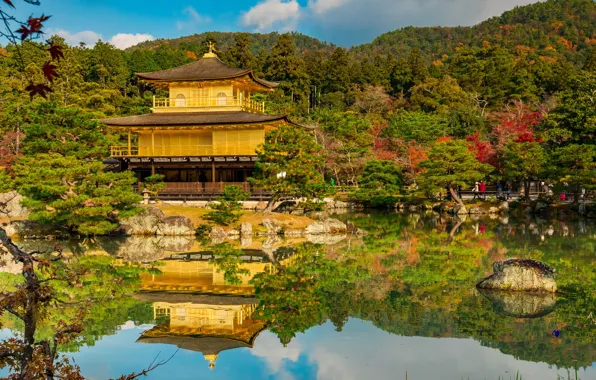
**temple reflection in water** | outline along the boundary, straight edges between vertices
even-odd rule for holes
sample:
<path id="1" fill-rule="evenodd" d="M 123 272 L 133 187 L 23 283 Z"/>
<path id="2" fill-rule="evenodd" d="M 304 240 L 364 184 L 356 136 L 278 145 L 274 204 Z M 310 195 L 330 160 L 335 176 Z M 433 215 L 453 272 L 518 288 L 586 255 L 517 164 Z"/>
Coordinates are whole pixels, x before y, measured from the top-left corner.
<path id="1" fill-rule="evenodd" d="M 212 263 L 213 252 L 189 253 L 173 255 L 160 262 L 158 268 L 161 273 L 157 274 L 146 273 L 142 275 L 142 291 L 137 296 L 140 300 L 152 303 L 156 326 L 144 332 L 137 342 L 174 345 L 182 349 L 201 352 L 209 363 L 211 369 L 215 368 L 216 360 L 222 351 L 240 348 L 252 348 L 256 337 L 266 328 L 265 322 L 252 318 L 259 301 L 253 296 L 254 288 L 249 283 L 250 279 L 258 273 L 275 270 L 275 261 L 288 264 L 295 260 L 292 249 L 267 253 L 255 250 L 243 251 L 242 262 L 238 268 L 245 271 L 239 277 L 241 281 L 236 285 L 226 284 L 223 271 L 218 272 L 217 266 Z"/>

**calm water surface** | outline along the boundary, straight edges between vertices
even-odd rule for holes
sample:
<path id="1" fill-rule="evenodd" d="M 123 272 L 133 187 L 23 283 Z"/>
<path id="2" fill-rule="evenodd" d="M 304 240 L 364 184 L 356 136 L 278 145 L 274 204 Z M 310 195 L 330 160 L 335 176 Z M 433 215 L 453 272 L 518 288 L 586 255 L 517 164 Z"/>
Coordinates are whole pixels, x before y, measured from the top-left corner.
<path id="1" fill-rule="evenodd" d="M 588 222 L 502 219 L 458 222 L 433 215 L 351 214 L 340 217 L 369 233 L 363 238 L 354 237 L 284 241 L 276 239 L 229 242 L 215 245 L 179 238 L 141 238 L 63 243 L 80 264 L 95 268 L 117 268 L 104 271 L 101 280 L 87 285 L 97 291 L 118 287 L 118 298 L 97 303 L 90 312 L 83 338 L 63 348 L 91 379 L 104 379 L 144 369 L 155 359 L 173 359 L 150 374 L 149 379 L 252 379 L 271 378 L 294 379 L 515 379 L 518 372 L 525 379 L 596 379 L 596 226 Z M 492 272 L 492 263 L 510 257 L 523 257 L 541 260 L 556 268 L 561 292 L 556 297 L 477 292 L 475 282 Z M 20 329 L 19 323 L 6 317 L 0 337 L 8 337 Z M 52 330 L 52 323 L 61 317 L 53 316 L 40 331 L 40 336 Z M 10 285 L 18 276 L 3 272 L 0 281 Z M 41 242 L 22 242 L 23 247 L 40 249 Z"/>

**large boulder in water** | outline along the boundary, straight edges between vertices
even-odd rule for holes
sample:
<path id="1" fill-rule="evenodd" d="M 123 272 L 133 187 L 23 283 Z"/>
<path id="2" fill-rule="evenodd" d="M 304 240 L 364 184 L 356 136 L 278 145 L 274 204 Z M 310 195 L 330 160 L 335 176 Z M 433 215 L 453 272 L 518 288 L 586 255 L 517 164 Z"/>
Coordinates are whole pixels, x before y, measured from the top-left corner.
<path id="1" fill-rule="evenodd" d="M 479 289 L 480 293 L 491 302 L 494 309 L 497 313 L 505 316 L 517 318 L 536 318 L 545 316 L 554 311 L 556 304 L 556 296 L 554 293 L 518 292 L 511 292 L 495 290 Z"/>
<path id="2" fill-rule="evenodd" d="M 154 207 L 148 207 L 138 214 L 128 219 L 121 222 L 121 227 L 125 235 L 129 236 L 142 235 L 146 236 L 155 235 L 160 227 L 163 223 L 165 216 L 163 212 L 159 209 Z"/>
<path id="3" fill-rule="evenodd" d="M 194 236 L 196 232 L 193 222 L 187 217 L 183 216 L 172 216 L 164 219 L 162 223 L 158 225 L 157 232 L 156 230 L 157 235 L 170 236 Z"/>
<path id="4" fill-rule="evenodd" d="M 336 234 L 345 234 L 347 231 L 347 225 L 344 223 L 336 219 L 329 218 L 322 221 L 312 223 L 306 228 L 305 233 L 308 235 L 313 235 Z"/>
<path id="5" fill-rule="evenodd" d="M 525 259 L 511 259 L 494 263 L 493 268 L 494 274 L 476 284 L 478 288 L 483 289 L 516 291 L 545 292 L 555 293 L 557 290 L 557 285 L 554 278 L 554 270 L 543 263 L 538 261 Z"/>
<path id="6" fill-rule="evenodd" d="M 6 217 L 12 218 L 16 217 L 25 218 L 29 216 L 29 212 L 26 208 L 21 205 L 21 201 L 22 201 L 24 197 L 14 191 L 6 193 L 0 193 L 0 214 Z"/>

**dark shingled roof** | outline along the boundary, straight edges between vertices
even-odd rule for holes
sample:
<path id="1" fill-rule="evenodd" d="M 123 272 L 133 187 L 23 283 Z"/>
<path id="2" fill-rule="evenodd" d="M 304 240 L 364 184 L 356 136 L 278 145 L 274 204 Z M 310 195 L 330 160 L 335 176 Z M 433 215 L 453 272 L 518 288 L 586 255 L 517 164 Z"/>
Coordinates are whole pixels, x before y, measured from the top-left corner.
<path id="1" fill-rule="evenodd" d="M 257 304 L 260 302 L 254 297 L 228 296 L 219 296 L 191 293 L 162 292 L 145 292 L 147 291 L 135 294 L 136 299 L 146 302 L 189 303 L 211 305 L 250 305 Z"/>
<path id="2" fill-rule="evenodd" d="M 145 73 L 136 73 L 137 77 L 150 81 L 189 81 L 208 80 L 229 79 L 236 78 L 248 75 L 256 82 L 267 88 L 274 88 L 278 86 L 278 83 L 272 82 L 257 78 L 251 69 L 241 69 L 232 67 L 225 64 L 216 57 L 204 57 L 200 59 L 182 66 L 165 70 Z"/>
<path id="3" fill-rule="evenodd" d="M 102 119 L 101 122 L 109 126 L 139 127 L 164 126 L 214 125 L 257 124 L 278 121 L 284 121 L 290 124 L 297 125 L 290 121 L 286 115 L 275 115 L 257 114 L 240 111 L 221 111 L 219 112 L 204 112 L 172 113 L 166 112 L 116 118 Z"/>
<path id="4" fill-rule="evenodd" d="M 151 343 L 173 345 L 185 350 L 190 350 L 203 353 L 205 355 L 216 355 L 223 351 L 241 348 L 252 348 L 251 344 L 236 340 L 216 337 L 199 337 L 177 336 L 170 336 L 150 337 L 142 336 L 135 342 L 140 343 Z"/>

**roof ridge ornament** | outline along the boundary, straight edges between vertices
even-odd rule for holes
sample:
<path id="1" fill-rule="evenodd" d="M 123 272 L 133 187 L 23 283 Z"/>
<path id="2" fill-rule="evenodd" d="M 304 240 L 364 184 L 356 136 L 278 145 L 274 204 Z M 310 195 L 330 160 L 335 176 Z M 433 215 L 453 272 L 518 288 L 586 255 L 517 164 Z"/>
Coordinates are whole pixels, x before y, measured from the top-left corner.
<path id="1" fill-rule="evenodd" d="M 215 42 L 211 41 L 208 42 L 209 50 L 209 51 L 202 56 L 205 58 L 217 58 L 217 56 L 215 53 Z"/>

